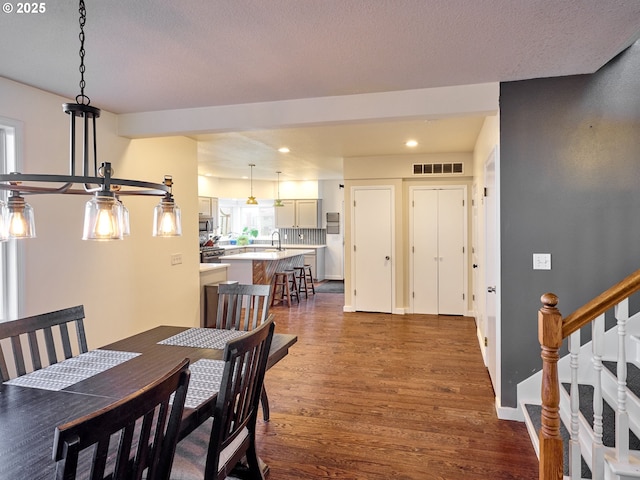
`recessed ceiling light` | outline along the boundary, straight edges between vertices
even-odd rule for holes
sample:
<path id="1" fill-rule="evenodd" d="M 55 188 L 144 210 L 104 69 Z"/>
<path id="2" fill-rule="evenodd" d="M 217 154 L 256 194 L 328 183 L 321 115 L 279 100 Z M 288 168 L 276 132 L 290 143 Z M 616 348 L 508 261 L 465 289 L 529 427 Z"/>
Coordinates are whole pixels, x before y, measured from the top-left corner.
<path id="1" fill-rule="evenodd" d="M 418 144 L 419 143 L 415 140 L 408 140 L 405 144 L 407 147 L 411 147 L 412 148 L 417 146 Z"/>
<path id="2" fill-rule="evenodd" d="M 290 151 L 290 149 L 286 147 L 282 147 L 277 150 L 281 153 L 289 153 Z"/>

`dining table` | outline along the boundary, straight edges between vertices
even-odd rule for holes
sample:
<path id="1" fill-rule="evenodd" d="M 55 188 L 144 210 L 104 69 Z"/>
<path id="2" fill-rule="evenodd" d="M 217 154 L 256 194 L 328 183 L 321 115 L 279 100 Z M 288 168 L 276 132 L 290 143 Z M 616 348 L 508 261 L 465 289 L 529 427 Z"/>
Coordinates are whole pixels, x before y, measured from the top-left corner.
<path id="1" fill-rule="evenodd" d="M 170 326 L 159 326 L 0 384 L 0 480 L 34 480 L 54 478 L 56 465 L 52 458 L 52 450 L 55 427 L 104 407 L 138 390 L 164 374 L 184 358 L 189 358 L 191 376 L 180 429 L 180 438 L 183 438 L 213 415 L 224 363 L 222 357 L 225 343 L 247 332 L 242 331 Z M 296 343 L 298 337 L 290 334 L 274 333 L 266 369 L 272 367 L 288 354 L 289 348 Z"/>

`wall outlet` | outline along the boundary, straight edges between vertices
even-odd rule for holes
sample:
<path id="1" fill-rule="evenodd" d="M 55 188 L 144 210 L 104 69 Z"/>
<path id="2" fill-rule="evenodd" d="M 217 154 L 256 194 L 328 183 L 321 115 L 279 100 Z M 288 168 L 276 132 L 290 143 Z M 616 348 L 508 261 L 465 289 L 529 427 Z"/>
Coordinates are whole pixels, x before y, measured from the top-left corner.
<path id="1" fill-rule="evenodd" d="M 299 239 L 303 240 L 304 238 L 304 234 L 300 234 L 298 235 Z"/>
<path id="2" fill-rule="evenodd" d="M 551 270 L 551 254 L 545 253 L 533 253 L 533 270 Z"/>
<path id="3" fill-rule="evenodd" d="M 182 254 L 180 253 L 175 253 L 177 254 L 172 254 L 170 258 L 171 258 L 171 265 L 173 266 L 177 265 L 182 264 Z"/>

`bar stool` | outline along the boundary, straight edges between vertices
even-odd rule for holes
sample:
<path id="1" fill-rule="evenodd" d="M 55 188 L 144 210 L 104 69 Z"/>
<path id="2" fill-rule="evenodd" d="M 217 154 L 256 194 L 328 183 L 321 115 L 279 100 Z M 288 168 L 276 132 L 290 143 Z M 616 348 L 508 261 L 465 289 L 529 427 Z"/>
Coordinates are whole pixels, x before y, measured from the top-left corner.
<path id="1" fill-rule="evenodd" d="M 299 302 L 299 297 L 295 278 L 295 274 L 293 270 L 285 270 L 287 271 L 275 272 L 273 279 L 273 294 L 271 302 L 271 307 L 277 303 L 283 304 L 286 299 L 288 307 L 291 307 L 293 297 Z"/>
<path id="2" fill-rule="evenodd" d="M 298 291 L 300 294 L 304 292 L 306 298 L 308 298 L 308 294 L 310 289 L 312 294 L 315 294 L 315 288 L 313 282 L 313 278 L 311 269 L 311 265 L 305 264 L 304 266 L 294 267 L 296 271 L 296 275 L 298 282 Z"/>

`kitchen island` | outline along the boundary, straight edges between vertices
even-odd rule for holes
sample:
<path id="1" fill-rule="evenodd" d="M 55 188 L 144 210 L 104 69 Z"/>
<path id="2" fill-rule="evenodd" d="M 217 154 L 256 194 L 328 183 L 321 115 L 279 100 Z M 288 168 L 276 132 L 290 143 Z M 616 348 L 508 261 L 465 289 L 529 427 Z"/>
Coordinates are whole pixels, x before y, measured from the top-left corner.
<path id="1" fill-rule="evenodd" d="M 289 250 L 285 249 L 280 251 L 268 249 L 260 252 L 249 252 L 237 254 L 226 255 L 220 258 L 222 262 L 229 264 L 227 275 L 228 280 L 235 280 L 242 284 L 270 284 L 275 273 L 281 271 L 304 265 L 304 254 L 313 253 L 313 250 L 299 249 L 293 249 Z"/>

